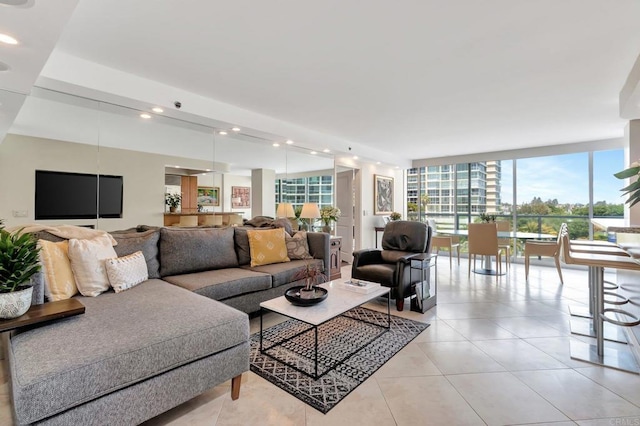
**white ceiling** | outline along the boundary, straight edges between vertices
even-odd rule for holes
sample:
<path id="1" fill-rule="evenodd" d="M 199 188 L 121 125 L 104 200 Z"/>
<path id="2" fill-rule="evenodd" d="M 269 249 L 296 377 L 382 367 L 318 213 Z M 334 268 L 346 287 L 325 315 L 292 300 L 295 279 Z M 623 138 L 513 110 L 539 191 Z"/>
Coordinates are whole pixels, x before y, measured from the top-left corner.
<path id="1" fill-rule="evenodd" d="M 298 1 L 198 1 L 122 0 L 98 1 L 80 0 L 68 23 L 49 11 L 63 32 L 39 81 L 57 80 L 80 87 L 95 84 L 94 88 L 136 100 L 171 105 L 177 96 L 193 97 L 195 106 L 186 101 L 183 110 L 218 120 L 234 116 L 233 123 L 288 137 L 295 132 L 309 136 L 302 143 L 321 150 L 324 144 L 344 153 L 351 145 L 358 154 L 377 160 L 426 158 L 569 143 L 622 136 L 625 123 L 620 117 L 618 96 L 640 51 L 640 2 L 636 0 L 493 0 L 481 1 L 389 0 L 304 2 Z M 123 73 L 154 82 L 159 89 L 145 92 L 137 85 L 121 85 Z M 50 37 L 40 30 L 41 20 L 23 23 L 15 32 Z M 71 58 L 101 65 L 100 73 L 80 73 Z M 37 0 L 34 7 L 22 10 L 34 13 L 51 2 Z M 236 110 L 225 118 L 220 103 Z M 0 33 L 7 22 L 0 16 Z"/>

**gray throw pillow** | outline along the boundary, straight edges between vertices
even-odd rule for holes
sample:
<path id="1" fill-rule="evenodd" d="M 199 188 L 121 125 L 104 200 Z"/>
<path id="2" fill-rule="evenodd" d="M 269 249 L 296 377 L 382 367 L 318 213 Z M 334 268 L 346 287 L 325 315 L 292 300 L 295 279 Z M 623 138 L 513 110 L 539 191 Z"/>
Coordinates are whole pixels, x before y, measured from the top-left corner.
<path id="1" fill-rule="evenodd" d="M 160 267 L 158 255 L 159 254 L 158 243 L 160 235 L 158 231 L 152 230 L 142 232 L 121 233 L 115 232 L 111 234 L 118 244 L 113 247 L 119 258 L 140 251 L 143 253 L 147 266 L 149 278 L 160 278 Z"/>

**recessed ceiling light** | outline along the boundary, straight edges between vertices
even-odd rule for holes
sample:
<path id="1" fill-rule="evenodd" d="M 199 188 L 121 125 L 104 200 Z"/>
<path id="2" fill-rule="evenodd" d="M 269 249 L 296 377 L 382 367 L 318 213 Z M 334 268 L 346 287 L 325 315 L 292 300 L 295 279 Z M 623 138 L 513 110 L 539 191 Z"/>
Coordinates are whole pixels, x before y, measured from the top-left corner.
<path id="1" fill-rule="evenodd" d="M 358 158 L 358 156 L 353 156 L 352 158 L 355 160 L 359 159 Z"/>
<path id="2" fill-rule="evenodd" d="M 331 151 L 328 149 L 324 149 L 323 151 L 324 153 L 328 153 Z"/>
<path id="3" fill-rule="evenodd" d="M 152 116 L 146 113 L 142 113 L 141 115 L 140 113 L 140 117 L 144 119 L 150 119 L 151 117 Z"/>
<path id="4" fill-rule="evenodd" d="M 206 176 L 206 173 L 202 173 L 203 176 Z"/>
<path id="5" fill-rule="evenodd" d="M 174 168 L 180 168 L 180 166 L 176 166 L 178 165 L 174 166 Z"/>
<path id="6" fill-rule="evenodd" d="M 281 146 L 280 145 L 280 144 L 276 142 L 277 143 L 273 143 L 272 146 L 277 147 Z"/>
<path id="7" fill-rule="evenodd" d="M 4 72 L 9 70 L 12 68 L 9 65 L 3 62 L 0 62 L 0 72 Z"/>
<path id="8" fill-rule="evenodd" d="M 287 144 L 289 145 L 294 144 L 294 141 L 290 140 L 287 140 L 286 143 Z"/>
<path id="9" fill-rule="evenodd" d="M 205 169 L 205 171 L 210 172 L 211 170 L 212 169 L 207 169 L 209 168 Z"/>
<path id="10" fill-rule="evenodd" d="M 379 161 L 375 163 L 378 165 L 379 165 L 382 163 Z"/>
<path id="11" fill-rule="evenodd" d="M 165 111 L 161 108 L 159 107 L 156 107 L 152 108 L 152 111 L 156 113 L 162 113 Z"/>
<path id="12" fill-rule="evenodd" d="M 224 131 L 219 131 L 218 134 L 221 135 L 225 135 L 229 134 L 227 132 L 223 130 Z"/>
<path id="13" fill-rule="evenodd" d="M 237 132 L 241 131 L 241 128 L 237 127 L 233 127 L 231 130 L 235 132 Z"/>
<path id="14" fill-rule="evenodd" d="M 318 153 L 315 151 L 311 151 L 310 154 L 315 155 Z"/>
<path id="15" fill-rule="evenodd" d="M 7 44 L 13 45 L 17 45 L 18 43 L 18 41 L 14 38 L 6 34 L 0 33 L 0 42 Z"/>

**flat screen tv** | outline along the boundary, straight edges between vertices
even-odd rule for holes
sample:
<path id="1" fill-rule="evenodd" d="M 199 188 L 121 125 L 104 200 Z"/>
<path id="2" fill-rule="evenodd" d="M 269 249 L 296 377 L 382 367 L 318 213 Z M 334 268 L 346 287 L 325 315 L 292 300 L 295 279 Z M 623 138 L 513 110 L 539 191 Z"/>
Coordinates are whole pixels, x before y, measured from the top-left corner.
<path id="1" fill-rule="evenodd" d="M 121 218 L 123 206 L 123 176 L 102 175 L 36 170 L 35 181 L 35 220 L 70 219 Z"/>

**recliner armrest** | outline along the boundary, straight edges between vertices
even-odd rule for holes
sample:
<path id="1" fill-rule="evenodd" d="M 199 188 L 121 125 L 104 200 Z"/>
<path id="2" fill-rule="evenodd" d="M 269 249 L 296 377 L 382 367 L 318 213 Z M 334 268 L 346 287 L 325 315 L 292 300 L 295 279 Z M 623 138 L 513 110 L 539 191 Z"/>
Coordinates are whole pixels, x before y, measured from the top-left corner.
<path id="1" fill-rule="evenodd" d="M 353 252 L 353 268 L 370 264 L 377 264 L 384 263 L 381 255 L 381 251 L 377 249 L 364 249 Z"/>

